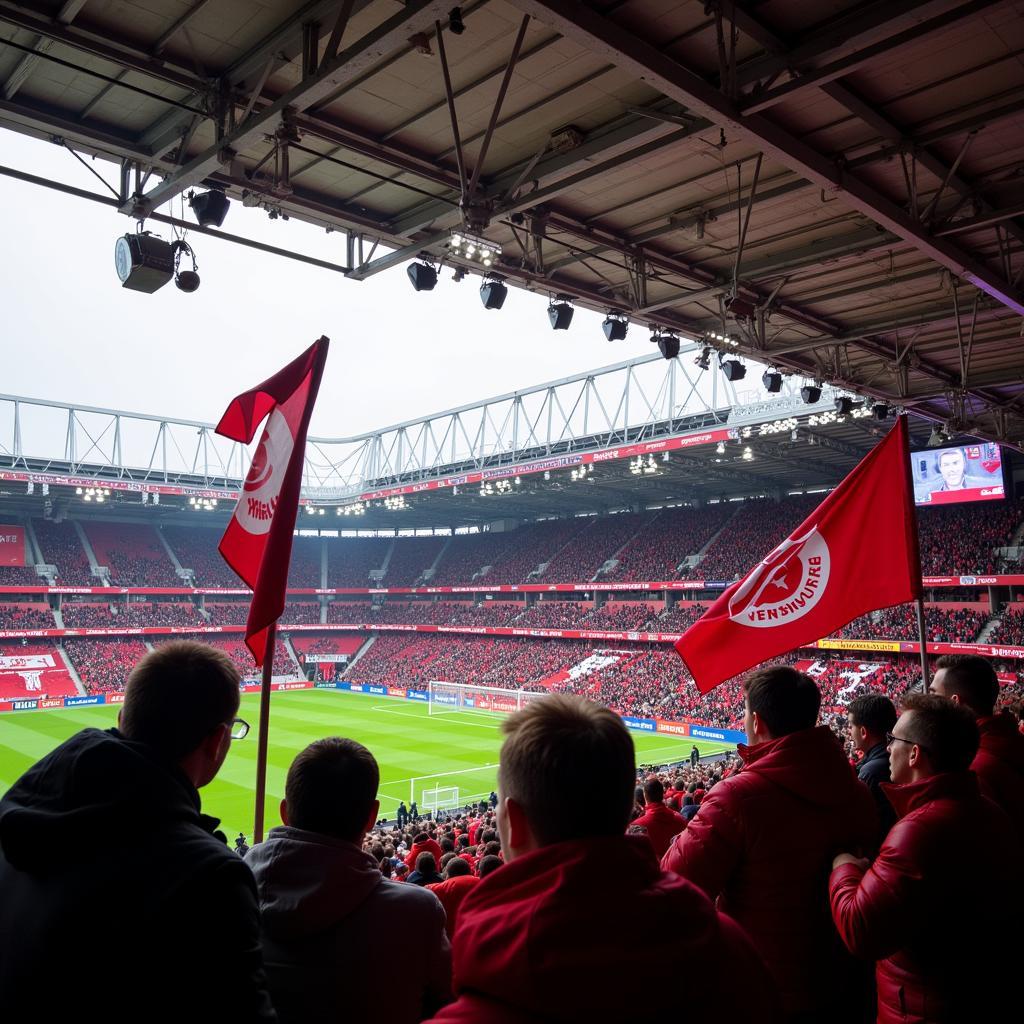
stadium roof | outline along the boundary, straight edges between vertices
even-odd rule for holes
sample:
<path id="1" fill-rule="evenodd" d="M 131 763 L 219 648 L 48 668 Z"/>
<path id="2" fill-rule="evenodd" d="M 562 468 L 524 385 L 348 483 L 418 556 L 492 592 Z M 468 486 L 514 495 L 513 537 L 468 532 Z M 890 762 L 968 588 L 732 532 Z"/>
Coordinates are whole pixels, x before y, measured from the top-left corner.
<path id="1" fill-rule="evenodd" d="M 1018 445 L 1024 437 L 1024 347 L 1020 342 L 1024 295 L 1024 4 L 986 0 L 666 2 L 662 0 L 476 0 L 453 10 L 452 0 L 338 0 L 300 4 L 286 0 L 0 1 L 0 125 L 115 161 L 94 198 L 135 216 L 152 213 L 192 186 L 222 186 L 233 199 L 347 233 L 339 274 L 362 279 L 421 254 L 478 273 L 481 263 L 449 251 L 452 230 L 469 230 L 502 248 L 493 268 L 512 282 L 545 294 L 563 293 L 594 309 L 622 308 L 636 324 L 676 328 L 695 339 L 733 338 L 737 351 L 800 375 L 833 381 L 961 431 Z"/>

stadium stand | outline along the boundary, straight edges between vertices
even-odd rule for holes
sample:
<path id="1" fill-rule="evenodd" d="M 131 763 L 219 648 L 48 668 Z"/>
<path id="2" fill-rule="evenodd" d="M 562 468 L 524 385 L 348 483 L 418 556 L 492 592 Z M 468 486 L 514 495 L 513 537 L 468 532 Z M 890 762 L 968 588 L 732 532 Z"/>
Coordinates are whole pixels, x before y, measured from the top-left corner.
<path id="1" fill-rule="evenodd" d="M 593 579 L 603 564 L 653 518 L 651 514 L 638 514 L 624 513 L 612 516 L 591 518 L 586 528 L 578 533 L 552 559 L 542 575 L 544 581 L 572 582 L 584 582 Z"/>
<path id="2" fill-rule="evenodd" d="M 57 569 L 57 583 L 62 586 L 91 585 L 97 582 L 92 575 L 88 556 L 83 546 L 73 523 L 67 520 L 58 523 L 48 520 L 33 519 L 32 526 L 45 563 L 55 565 Z"/>
<path id="3" fill-rule="evenodd" d="M 73 638 L 64 640 L 63 645 L 87 691 L 91 693 L 114 691 L 123 691 L 132 668 L 147 652 L 147 646 L 140 640 L 123 638 L 106 640 Z"/>
<path id="4" fill-rule="evenodd" d="M 64 599 L 61 605 L 61 615 L 66 628 L 105 628 L 116 624 L 108 602 L 79 601 Z"/>
<path id="5" fill-rule="evenodd" d="M 0 586 L 41 586 L 46 585 L 46 580 L 40 577 L 32 566 L 0 566 Z"/>
<path id="6" fill-rule="evenodd" d="M 248 616 L 249 602 L 240 600 L 232 601 L 212 601 L 208 598 L 205 603 L 205 611 L 209 619 L 209 625 L 244 625 Z"/>
<path id="7" fill-rule="evenodd" d="M 197 626 L 206 624 L 195 605 L 189 602 L 133 602 L 127 605 L 117 605 L 116 625 L 129 627 L 182 626 Z"/>
<path id="8" fill-rule="evenodd" d="M 999 624 L 995 627 L 989 637 L 988 642 L 994 645 L 1017 646 L 1024 646 L 1024 604 L 1008 604 L 1002 612 Z"/>
<path id="9" fill-rule="evenodd" d="M 328 562 L 327 567 L 327 586 L 331 588 L 342 587 L 368 587 L 370 578 L 369 574 L 372 569 L 380 569 L 383 565 L 393 541 L 387 538 L 342 538 L 327 541 Z"/>
<path id="10" fill-rule="evenodd" d="M 978 505 L 960 505 L 919 509 L 917 514 L 923 575 L 950 574 L 987 574 L 1005 570 L 1005 563 L 996 553 L 995 548 L 1006 547 L 1024 517 L 1024 502 L 1009 500 Z"/>
<path id="11" fill-rule="evenodd" d="M 320 619 L 320 604 L 316 602 L 288 602 L 279 621 L 283 624 L 305 624 L 318 623 Z M 244 617 L 247 613 L 248 607 L 244 604 L 239 611 L 243 615 L 243 619 L 237 620 L 234 624 L 245 621 Z"/>
<path id="12" fill-rule="evenodd" d="M 224 587 L 233 588 L 241 585 L 240 580 L 228 566 L 217 549 L 223 530 L 205 527 L 164 526 L 163 530 L 165 538 L 184 569 L 193 569 L 196 587 Z"/>
<path id="13" fill-rule="evenodd" d="M 134 523 L 112 522 L 90 520 L 82 523 L 98 564 L 109 567 L 111 581 L 114 585 L 135 587 L 144 586 L 178 587 L 184 585 L 152 526 Z"/>
<path id="14" fill-rule="evenodd" d="M 602 575 L 602 581 L 651 581 L 680 579 L 678 568 L 687 556 L 697 554 L 725 524 L 735 510 L 734 506 L 719 504 L 700 509 L 680 508 L 663 510 L 628 542 L 618 556 L 619 564 L 609 573 Z"/>
<path id="15" fill-rule="evenodd" d="M 56 624 L 51 610 L 47 604 L 14 603 L 0 605 L 0 628 L 24 630 L 29 629 L 53 629 Z"/>
<path id="16" fill-rule="evenodd" d="M 833 635 L 837 637 L 865 639 L 870 638 L 884 639 L 917 640 L 918 631 L 915 605 L 901 605 L 859 617 Z M 974 642 L 988 618 L 988 613 L 975 607 L 964 606 L 960 608 L 950 607 L 926 606 L 925 611 L 926 634 L 929 641 L 966 643 Z"/>
<path id="17" fill-rule="evenodd" d="M 690 605 L 678 604 L 674 607 L 666 611 L 656 620 L 652 622 L 651 629 L 660 632 L 682 632 L 699 619 L 707 609 L 707 605 L 694 604 Z"/>
<path id="18" fill-rule="evenodd" d="M 416 585 L 425 571 L 431 567 L 441 552 L 448 538 L 442 537 L 409 537 L 397 539 L 382 584 L 388 587 L 400 587 Z"/>
<path id="19" fill-rule="evenodd" d="M 296 536 L 293 540 L 292 554 L 287 586 L 297 588 L 319 588 L 321 584 L 322 543 L 321 538 Z"/>

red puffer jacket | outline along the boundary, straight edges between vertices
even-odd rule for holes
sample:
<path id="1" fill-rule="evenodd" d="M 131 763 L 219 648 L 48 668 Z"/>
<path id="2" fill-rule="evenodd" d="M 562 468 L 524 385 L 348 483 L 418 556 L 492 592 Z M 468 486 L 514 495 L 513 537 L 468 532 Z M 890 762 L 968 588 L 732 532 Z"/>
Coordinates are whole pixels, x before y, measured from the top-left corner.
<path id="1" fill-rule="evenodd" d="M 834 734 L 825 726 L 793 733 L 757 746 L 737 748 L 745 766 L 736 775 L 715 785 L 704 799 L 697 814 L 669 848 L 661 864 L 698 885 L 746 931 L 778 982 L 786 1013 L 821 1013 L 836 1021 L 843 1019 L 839 1008 L 858 1004 L 864 973 L 841 946 L 830 918 L 826 887 L 835 854 L 869 847 L 876 839 L 877 817 L 871 793 L 857 778 Z"/>
<path id="2" fill-rule="evenodd" d="M 660 858 L 666 851 L 673 837 L 682 831 L 687 825 L 686 819 L 660 802 L 646 804 L 643 815 L 631 822 L 628 830 L 629 834 L 642 834 L 647 836 L 656 857 Z"/>
<path id="3" fill-rule="evenodd" d="M 899 817 L 867 872 L 852 864 L 839 867 L 831 874 L 830 893 L 834 922 L 848 948 L 859 957 L 877 960 L 878 1024 L 927 1024 L 999 1020 L 1014 1003 L 1009 957 L 1018 950 L 1021 903 L 1018 874 L 1021 857 L 1008 816 L 981 795 L 973 772 L 944 773 L 907 785 L 882 784 Z"/>
<path id="4" fill-rule="evenodd" d="M 433 838 L 428 838 L 425 842 L 419 843 L 414 843 L 411 849 L 405 859 L 405 863 L 411 872 L 415 870 L 416 860 L 421 853 L 428 852 L 434 855 L 436 867 L 440 870 L 442 851 L 440 846 Z"/>
<path id="5" fill-rule="evenodd" d="M 1009 712 L 977 719 L 980 736 L 980 746 L 971 767 L 978 777 L 982 794 L 1000 806 L 1011 818 L 1019 839 L 1024 843 L 1024 736 L 1018 730 L 1018 723 Z"/>
<path id="6" fill-rule="evenodd" d="M 551 1024 L 587 1022 L 661 1022 L 680 1019 L 683 1006 L 688 1017 L 712 1016 L 729 1020 L 757 1019 L 758 1024 L 777 1020 L 774 987 L 765 968 L 736 924 L 718 912 L 699 890 L 681 878 L 661 871 L 645 837 L 623 837 L 561 842 L 513 860 L 484 879 L 463 902 L 453 944 L 456 999 L 432 1019 L 437 1024 L 524 1024 L 541 1020 Z M 676 982 L 682 970 L 697 981 L 681 996 Z"/>

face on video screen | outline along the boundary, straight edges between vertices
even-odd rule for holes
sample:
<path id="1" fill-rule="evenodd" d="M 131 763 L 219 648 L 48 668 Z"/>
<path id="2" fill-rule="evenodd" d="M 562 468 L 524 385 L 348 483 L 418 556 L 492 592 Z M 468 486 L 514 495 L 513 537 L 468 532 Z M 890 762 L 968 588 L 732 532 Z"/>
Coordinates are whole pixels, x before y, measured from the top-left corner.
<path id="1" fill-rule="evenodd" d="M 998 444 L 989 442 L 963 446 L 921 451 L 911 454 L 914 480 L 916 504 L 941 504 L 969 501 L 998 499 L 1004 497 L 1001 456 Z"/>

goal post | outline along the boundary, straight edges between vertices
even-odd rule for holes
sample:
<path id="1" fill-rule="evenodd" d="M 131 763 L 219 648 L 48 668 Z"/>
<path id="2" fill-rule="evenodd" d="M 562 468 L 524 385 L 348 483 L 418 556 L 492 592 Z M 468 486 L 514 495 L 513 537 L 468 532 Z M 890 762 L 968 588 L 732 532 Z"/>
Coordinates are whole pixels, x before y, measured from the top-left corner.
<path id="1" fill-rule="evenodd" d="M 506 714 L 516 712 L 535 700 L 549 696 L 547 691 L 530 691 L 519 688 L 515 689 L 433 680 L 428 683 L 428 716 L 465 712 L 481 712 L 487 714 Z"/>

